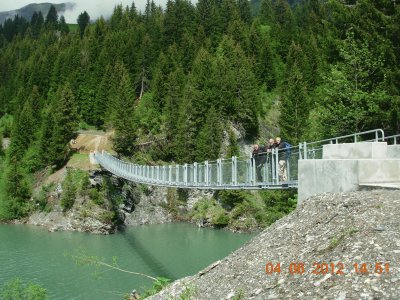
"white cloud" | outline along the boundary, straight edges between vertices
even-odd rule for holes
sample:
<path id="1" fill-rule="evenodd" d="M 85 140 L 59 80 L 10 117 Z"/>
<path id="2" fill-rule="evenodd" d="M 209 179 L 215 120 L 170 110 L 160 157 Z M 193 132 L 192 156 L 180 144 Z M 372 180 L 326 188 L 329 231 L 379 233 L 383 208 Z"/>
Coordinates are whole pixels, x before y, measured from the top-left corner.
<path id="1" fill-rule="evenodd" d="M 93 21 L 102 15 L 106 17 L 112 14 L 113 9 L 116 5 L 121 4 L 125 7 L 126 5 L 131 6 L 133 0 L 51 0 L 47 2 L 56 3 L 71 2 L 76 4 L 73 11 L 66 11 L 64 15 L 68 23 L 76 23 L 77 18 L 80 13 L 86 10 L 90 16 Z M 21 8 L 22 7 L 35 2 L 34 0 L 0 0 L 0 11 L 7 11 Z M 146 2 L 146 0 L 135 0 L 135 4 L 138 10 L 144 10 Z M 153 0 L 158 5 L 165 6 L 166 0 Z"/>

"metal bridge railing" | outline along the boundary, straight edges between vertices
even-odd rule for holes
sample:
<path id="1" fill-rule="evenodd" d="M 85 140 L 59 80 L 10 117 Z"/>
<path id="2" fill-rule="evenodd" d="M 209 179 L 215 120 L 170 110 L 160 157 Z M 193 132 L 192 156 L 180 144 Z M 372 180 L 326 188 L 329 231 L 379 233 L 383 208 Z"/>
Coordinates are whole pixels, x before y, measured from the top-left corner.
<path id="1" fill-rule="evenodd" d="M 140 165 L 120 160 L 104 151 L 100 153 L 96 152 L 94 156 L 100 165 L 115 175 L 135 182 L 159 186 L 165 186 L 187 188 L 212 189 L 280 189 L 297 187 L 298 171 L 298 161 L 302 159 L 322 159 L 322 145 L 342 142 L 385 141 L 383 129 L 372 130 L 309 143 L 305 142 L 287 149 L 273 149 L 269 152 L 261 153 L 255 157 L 243 158 L 234 157 L 227 159 L 220 158 L 215 161 L 204 161 L 206 162 L 180 165 L 179 164 L 158 166 Z M 398 141 L 400 135 L 388 137 L 393 138 L 394 144 Z"/>
<path id="2" fill-rule="evenodd" d="M 400 145 L 400 134 L 396 134 L 398 135 L 393 135 L 385 137 L 385 141 L 386 140 L 388 144 L 393 145 Z"/>
<path id="3" fill-rule="evenodd" d="M 98 163 L 104 168 L 116 175 L 131 181 L 153 185 L 189 188 L 212 189 L 236 189 L 289 188 L 297 186 L 297 174 L 298 150 L 293 151 L 289 157 L 283 150 L 273 149 L 273 151 L 261 154 L 255 158 L 239 158 L 235 156 L 228 159 L 219 159 L 215 161 L 206 161 L 202 163 L 198 163 L 179 165 L 149 166 L 130 163 L 120 160 L 106 152 L 99 153 L 95 152 L 95 157 Z M 280 164 L 283 161 L 286 177 L 282 175 Z"/>
<path id="4" fill-rule="evenodd" d="M 373 129 L 375 130 L 370 130 L 362 132 L 331 138 L 313 142 L 304 142 L 299 144 L 300 152 L 302 156 L 301 159 L 322 159 L 322 155 L 323 145 L 330 144 L 346 143 L 369 142 L 374 142 L 385 141 L 385 135 L 383 129 Z"/>

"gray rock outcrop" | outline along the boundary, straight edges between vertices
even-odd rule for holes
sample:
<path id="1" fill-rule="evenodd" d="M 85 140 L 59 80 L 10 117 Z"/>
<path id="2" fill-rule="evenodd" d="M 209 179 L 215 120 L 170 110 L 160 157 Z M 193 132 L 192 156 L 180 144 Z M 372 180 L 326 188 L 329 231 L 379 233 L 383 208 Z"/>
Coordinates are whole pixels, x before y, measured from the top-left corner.
<path id="1" fill-rule="evenodd" d="M 178 298 L 183 295 L 188 296 L 192 299 L 400 299 L 400 191 L 380 191 L 375 191 L 334 194 L 324 194 L 310 198 L 289 215 L 277 221 L 247 244 L 224 259 L 213 264 L 196 275 L 184 278 L 175 282 L 150 299 L 165 299 Z M 266 273 L 266 265 L 269 261 L 275 268 L 280 262 L 280 272 Z M 304 264 L 304 273 L 302 268 L 300 264 Z"/>

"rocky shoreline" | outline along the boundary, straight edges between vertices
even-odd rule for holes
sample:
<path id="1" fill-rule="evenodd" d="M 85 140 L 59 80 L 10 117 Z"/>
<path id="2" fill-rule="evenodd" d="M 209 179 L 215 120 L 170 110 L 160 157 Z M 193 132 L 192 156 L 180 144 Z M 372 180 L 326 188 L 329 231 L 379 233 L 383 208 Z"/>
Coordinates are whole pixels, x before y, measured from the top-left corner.
<path id="1" fill-rule="evenodd" d="M 400 191 L 375 190 L 375 191 L 319 195 L 306 201 L 289 215 L 277 221 L 247 244 L 222 260 L 214 263 L 194 276 L 187 277 L 176 281 L 149 299 L 176 299 L 184 295 L 194 299 L 351 299 L 400 299 L 400 226 L 398 215 L 400 208 Z"/>

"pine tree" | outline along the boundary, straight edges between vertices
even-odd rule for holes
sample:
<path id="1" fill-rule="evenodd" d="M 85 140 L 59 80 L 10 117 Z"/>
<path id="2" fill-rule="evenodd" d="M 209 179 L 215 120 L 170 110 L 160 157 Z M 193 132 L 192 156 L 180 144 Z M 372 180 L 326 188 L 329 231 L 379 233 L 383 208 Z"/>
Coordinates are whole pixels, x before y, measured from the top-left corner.
<path id="1" fill-rule="evenodd" d="M 216 78 L 214 83 L 218 88 L 218 92 L 216 96 L 218 100 L 216 108 L 220 108 L 223 117 L 242 124 L 245 129 L 248 136 L 255 136 L 258 132 L 258 118 L 259 102 L 256 89 L 257 83 L 250 64 L 243 51 L 239 45 L 235 45 L 231 38 L 225 37 L 221 42 L 217 50 L 217 59 L 216 64 L 217 66 L 214 78 Z"/>
<path id="2" fill-rule="evenodd" d="M 25 103 L 21 112 L 17 117 L 14 123 L 10 147 L 10 155 L 17 160 L 21 160 L 34 138 L 35 133 L 39 122 L 38 117 L 39 111 L 39 107 L 37 107 L 39 99 L 38 98 L 39 96 L 36 89 L 34 89 L 31 95 Z"/>
<path id="3" fill-rule="evenodd" d="M 178 133 L 179 111 L 183 101 L 185 101 L 183 97 L 183 92 L 185 85 L 185 76 L 182 68 L 178 67 L 177 69 L 168 76 L 167 83 L 167 89 L 165 97 L 165 105 L 163 113 L 164 119 L 164 130 L 167 141 L 164 154 L 165 154 L 166 158 L 170 158 L 174 157 L 175 153 L 175 146 L 179 146 L 177 142 Z"/>
<path id="4" fill-rule="evenodd" d="M 52 155 L 51 160 L 52 163 L 59 167 L 65 162 L 69 154 L 69 142 L 74 136 L 75 132 L 78 128 L 79 121 L 76 102 L 69 83 L 59 88 L 57 94 L 59 98 L 53 107 L 54 109 L 53 114 L 54 127 L 52 131 L 52 136 L 49 150 Z"/>
<path id="5" fill-rule="evenodd" d="M 52 30 L 58 29 L 58 14 L 56 8 L 52 5 L 51 5 L 47 15 L 46 17 L 45 24 L 49 29 L 54 29 Z"/>
<path id="6" fill-rule="evenodd" d="M 283 138 L 294 145 L 302 141 L 302 139 L 307 129 L 310 106 L 305 83 L 298 66 L 296 64 L 292 66 L 289 77 L 285 86 L 285 90 L 280 105 L 280 109 L 281 113 L 279 119 L 279 124 Z"/>
<path id="7" fill-rule="evenodd" d="M 63 211 L 66 211 L 72 208 L 75 202 L 76 198 L 77 188 L 75 185 L 73 178 L 72 171 L 69 169 L 67 169 L 67 174 L 65 179 L 62 185 L 63 190 L 61 200 L 61 206 L 63 209 Z"/>
<path id="8" fill-rule="evenodd" d="M 229 143 L 226 156 L 228 158 L 230 158 L 234 156 L 239 156 L 240 154 L 240 150 L 239 146 L 237 142 L 237 138 L 235 134 L 232 129 L 229 129 L 228 132 Z"/>
<path id="9" fill-rule="evenodd" d="M 62 16 L 61 15 L 59 24 L 59 28 L 61 32 L 61 33 L 66 34 L 68 34 L 70 30 L 69 29 L 68 25 L 67 24 L 64 16 Z"/>
<path id="10" fill-rule="evenodd" d="M 121 81 L 118 88 L 118 93 L 114 95 L 115 113 L 114 125 L 115 129 L 115 135 L 113 139 L 114 145 L 114 149 L 119 155 L 132 156 L 136 148 L 136 137 L 137 139 L 136 131 L 134 127 L 133 117 L 134 109 L 134 99 L 135 101 L 134 93 L 130 79 L 126 70 L 122 65 L 121 72 Z"/>
<path id="11" fill-rule="evenodd" d="M 198 136 L 196 146 L 196 161 L 201 162 L 207 160 L 212 160 L 216 159 L 220 156 L 220 152 L 222 137 L 222 131 L 220 117 L 213 105 L 208 111 L 206 121 Z"/>
<path id="12" fill-rule="evenodd" d="M 6 173 L 6 193 L 8 197 L 6 204 L 7 213 L 10 219 L 19 218 L 25 216 L 27 213 L 27 202 L 30 198 L 31 194 L 29 186 L 27 182 L 26 177 L 21 168 L 19 162 L 15 156 L 11 156 L 8 163 L 9 167 Z"/>
<path id="13" fill-rule="evenodd" d="M 79 14 L 77 21 L 80 30 L 80 34 L 81 38 L 83 37 L 86 27 L 88 26 L 90 21 L 90 17 L 88 13 L 85 10 L 83 13 Z"/>
<path id="14" fill-rule="evenodd" d="M 269 25 L 273 23 L 274 21 L 274 13 L 272 0 L 262 0 L 261 3 L 260 7 L 260 11 L 259 16 L 262 24 Z"/>
<path id="15" fill-rule="evenodd" d="M 242 21 L 246 24 L 250 25 L 252 21 L 251 12 L 250 2 L 247 0 L 238 0 L 238 4 L 240 17 Z"/>
<path id="16" fill-rule="evenodd" d="M 178 114 L 179 114 L 179 117 L 177 125 L 177 135 L 176 135 L 174 148 L 175 152 L 175 156 L 178 162 L 187 163 L 194 162 L 196 157 L 195 153 L 196 145 L 196 140 L 198 132 L 196 128 L 196 118 L 194 115 L 194 110 L 191 98 L 189 98 L 181 102 Z"/>

